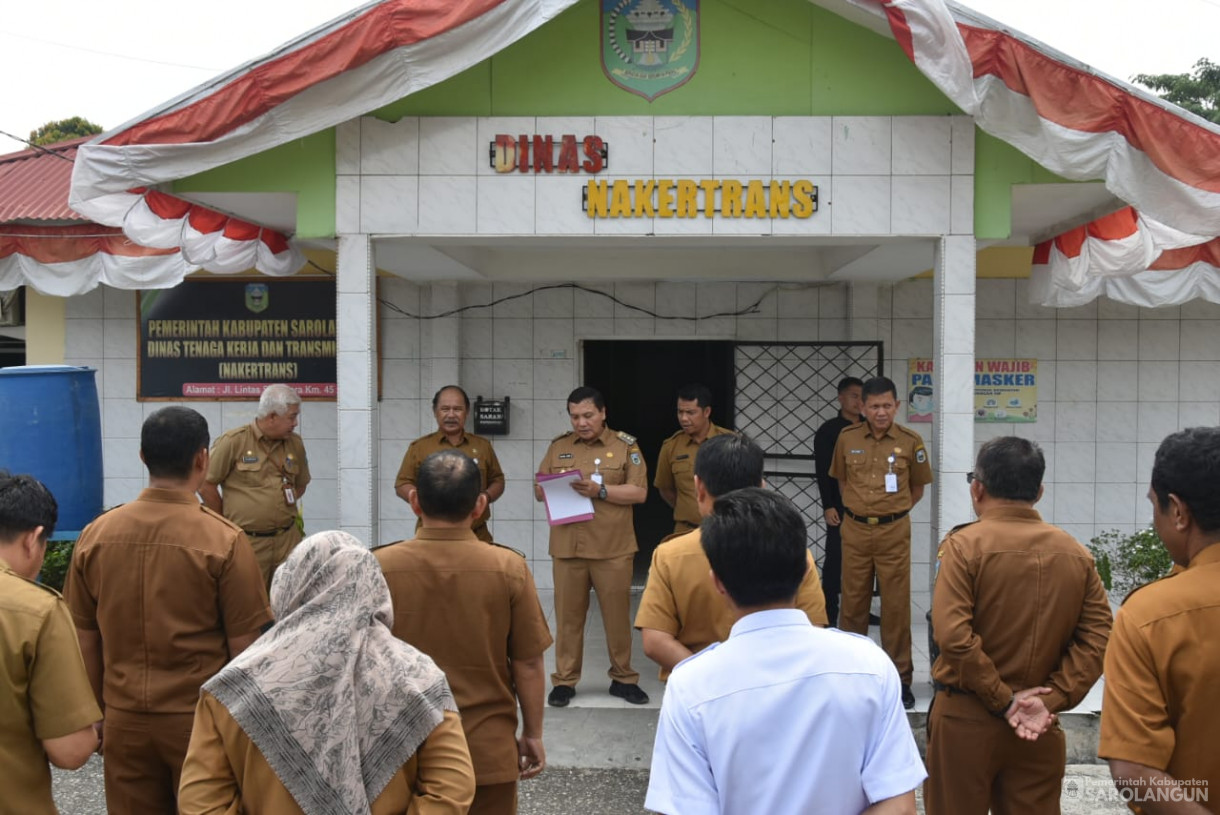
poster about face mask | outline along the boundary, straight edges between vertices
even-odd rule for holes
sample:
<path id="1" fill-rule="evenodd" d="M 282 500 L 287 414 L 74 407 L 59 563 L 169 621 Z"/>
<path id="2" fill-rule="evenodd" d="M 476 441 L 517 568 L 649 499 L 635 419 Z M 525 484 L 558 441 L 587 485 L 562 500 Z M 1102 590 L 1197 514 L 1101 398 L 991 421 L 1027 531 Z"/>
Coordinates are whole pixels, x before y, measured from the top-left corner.
<path id="1" fill-rule="evenodd" d="M 1037 421 L 1037 359 L 1002 358 L 998 359 L 979 359 L 975 361 L 974 414 L 976 423 L 1031 423 Z M 908 365 L 907 399 L 908 407 L 907 421 L 911 423 L 930 422 L 936 409 L 936 377 L 931 359 L 910 359 Z"/>

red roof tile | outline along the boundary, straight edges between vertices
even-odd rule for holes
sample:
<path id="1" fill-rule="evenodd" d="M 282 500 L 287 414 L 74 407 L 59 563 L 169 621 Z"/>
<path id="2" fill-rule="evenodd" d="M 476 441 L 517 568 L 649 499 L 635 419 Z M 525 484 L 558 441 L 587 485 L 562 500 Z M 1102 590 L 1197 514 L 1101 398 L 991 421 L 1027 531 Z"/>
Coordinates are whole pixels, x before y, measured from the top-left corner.
<path id="1" fill-rule="evenodd" d="M 88 220 L 68 207 L 70 181 L 77 147 L 91 137 L 82 137 L 37 149 L 32 149 L 0 156 L 0 223 L 51 221 L 68 221 L 87 222 Z"/>

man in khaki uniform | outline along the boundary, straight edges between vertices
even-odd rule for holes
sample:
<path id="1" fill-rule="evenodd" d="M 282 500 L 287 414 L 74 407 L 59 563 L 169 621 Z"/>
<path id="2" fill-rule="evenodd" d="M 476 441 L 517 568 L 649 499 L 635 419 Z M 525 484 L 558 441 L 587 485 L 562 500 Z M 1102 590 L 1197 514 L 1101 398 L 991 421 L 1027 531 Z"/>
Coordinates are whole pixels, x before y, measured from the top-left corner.
<path id="1" fill-rule="evenodd" d="M 396 494 L 409 504 L 415 489 L 417 474 L 424 460 L 433 453 L 448 449 L 458 450 L 472 459 L 479 468 L 482 490 L 487 500 L 488 508 L 474 521 L 475 536 L 488 543 L 493 540 L 487 525 L 490 518 L 490 505 L 501 497 L 505 488 L 505 477 L 490 441 L 480 436 L 465 432 L 465 425 L 470 405 L 469 398 L 463 389 L 454 384 L 439 389 L 431 401 L 439 430 L 413 441 L 405 454 L 395 481 Z M 415 526 L 417 534 L 423 524 L 420 518 Z"/>
<path id="2" fill-rule="evenodd" d="M 545 686 L 544 653 L 552 641 L 529 567 L 522 556 L 509 548 L 483 543 L 473 534 L 472 522 L 487 509 L 481 473 L 471 458 L 453 449 L 431 454 L 419 468 L 410 500 L 423 525 L 415 539 L 375 549 L 389 586 L 394 612 L 393 634 L 429 655 L 446 674 L 461 716 L 478 784 L 470 813 L 492 815 L 516 812 L 517 780 L 535 777 L 546 766 L 542 735 Z M 523 726 L 520 738 L 516 738 L 518 701 L 522 712 Z"/>
<path id="3" fill-rule="evenodd" d="M 200 489 L 200 495 L 209 508 L 229 519 L 243 530 L 252 545 L 268 592 L 274 571 L 302 538 L 298 503 L 311 479 L 303 441 L 295 431 L 301 410 L 301 399 L 293 389 L 284 384 L 272 384 L 261 394 L 256 420 L 250 424 L 224 433 L 212 448 L 206 479 Z"/>
<path id="4" fill-rule="evenodd" d="M 1220 629 L 1220 480 L 1220 428 L 1195 428 L 1171 434 L 1161 443 L 1154 460 L 1148 497 L 1152 503 L 1154 527 L 1179 570 L 1130 594 L 1119 610 L 1105 657 L 1105 688 L 1098 755 L 1108 760 L 1115 783 L 1148 812 L 1171 811 L 1152 807 L 1158 793 L 1170 796 L 1159 800 L 1177 802 L 1175 812 L 1220 812 L 1220 752 L 1216 748 L 1216 734 L 1220 728 L 1220 707 L 1217 703 L 1216 683 L 1220 673 L 1220 645 L 1214 633 Z"/>
<path id="5" fill-rule="evenodd" d="M 1034 506 L 1041 496 L 1045 462 L 1039 446 L 1025 438 L 1003 437 L 984 443 L 968 478 L 977 521 L 954 528 L 941 543 L 932 606 L 933 633 L 940 652 L 931 669 L 937 693 L 929 712 L 925 803 L 931 815 L 984 815 L 988 813 L 1058 813 L 1066 755 L 1063 731 L 1052 725 L 1053 715 L 1076 706 L 1099 678 L 1112 619 L 1107 597 L 1089 552 L 1067 533 L 1042 521 Z"/>
<path id="6" fill-rule="evenodd" d="M 657 470 L 653 483 L 666 503 L 674 509 L 674 535 L 684 534 L 698 528 L 702 516 L 696 500 L 693 478 L 696 457 L 703 442 L 712 437 L 734 432 L 711 423 L 711 392 L 702 384 L 691 384 L 680 388 L 677 395 L 677 416 L 681 429 L 663 442 L 657 461 Z"/>
<path id="7" fill-rule="evenodd" d="M 101 515 L 79 535 L 65 589 L 93 690 L 104 711 L 105 787 L 110 815 L 174 812 L 181 767 L 188 745 L 199 688 L 231 658 L 252 643 L 272 619 L 266 592 L 251 545 L 238 527 L 200 504 L 195 496 L 209 468 L 207 421 L 193 409 L 169 406 L 150 415 L 142 427 L 140 454 L 149 471 L 149 486 L 133 501 Z"/>
<path id="8" fill-rule="evenodd" d="M 99 744 L 95 725 L 102 717 L 91 690 L 68 609 L 57 591 L 34 582 L 41 570 L 49 538 L 57 520 L 57 505 L 49 490 L 33 477 L 0 472 L 0 765 L 3 769 L 3 792 L 0 796 L 0 813 L 27 815 L 55 815 L 48 761 L 66 770 L 82 767 Z"/>
<path id="9" fill-rule="evenodd" d="M 881 586 L 881 645 L 894 662 L 901 679 L 904 707 L 913 708 L 910 618 L 910 510 L 922 497 L 925 486 L 933 481 L 931 465 L 921 436 L 894 421 L 900 404 L 893 381 L 880 376 L 867 381 L 862 389 L 864 421 L 840 431 L 829 474 L 839 481 L 845 516 L 842 525 L 842 563 L 840 629 L 866 635 L 874 576 Z"/>
<path id="10" fill-rule="evenodd" d="M 597 593 L 610 659 L 611 694 L 634 704 L 647 704 L 648 696 L 638 685 L 639 674 L 631 668 L 630 588 L 636 544 L 632 505 L 646 501 L 648 471 L 634 436 L 607 428 L 604 397 L 595 389 L 587 386 L 576 388 L 566 400 L 573 430 L 554 438 L 539 466 L 539 475 L 579 470 L 583 477 L 573 482 L 572 488 L 593 501 L 594 517 L 590 520 L 550 527 L 549 552 L 552 556 L 557 630 L 556 665 L 547 704 L 560 707 L 569 704 L 581 675 L 584 631 L 591 587 Z M 536 500 L 543 501 L 542 489 L 535 485 Z"/>
<path id="11" fill-rule="evenodd" d="M 710 565 L 703 550 L 700 529 L 662 543 L 654 551 L 650 571 L 634 624 L 641 632 L 645 654 L 661 666 L 660 678 L 665 680 L 677 663 L 715 642 L 723 642 L 728 638 L 734 619 L 732 611 L 715 588 L 710 576 Z M 763 486 L 764 452 L 753 442 L 734 433 L 709 439 L 702 445 L 692 478 L 696 493 L 697 506 L 703 518 L 711 514 L 716 497 L 738 489 Z M 827 623 L 826 605 L 815 565 L 810 555 L 808 570 L 801 582 L 795 600 L 795 607 L 805 612 L 812 624 L 824 627 Z"/>

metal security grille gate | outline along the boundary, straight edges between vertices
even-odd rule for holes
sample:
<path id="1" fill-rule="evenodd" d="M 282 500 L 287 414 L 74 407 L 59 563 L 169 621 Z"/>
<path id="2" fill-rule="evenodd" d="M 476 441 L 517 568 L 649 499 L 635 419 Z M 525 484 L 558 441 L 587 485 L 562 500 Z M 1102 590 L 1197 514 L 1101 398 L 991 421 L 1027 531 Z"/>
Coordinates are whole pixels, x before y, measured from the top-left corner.
<path id="1" fill-rule="evenodd" d="M 815 482 L 814 435 L 819 425 L 838 414 L 837 385 L 843 377 L 854 376 L 864 380 L 883 374 L 883 342 L 816 342 L 808 343 L 735 343 L 735 426 L 762 447 L 767 457 L 767 483 L 792 500 L 806 521 L 810 546 L 820 570 L 823 563 L 825 531 L 820 498 Z"/>

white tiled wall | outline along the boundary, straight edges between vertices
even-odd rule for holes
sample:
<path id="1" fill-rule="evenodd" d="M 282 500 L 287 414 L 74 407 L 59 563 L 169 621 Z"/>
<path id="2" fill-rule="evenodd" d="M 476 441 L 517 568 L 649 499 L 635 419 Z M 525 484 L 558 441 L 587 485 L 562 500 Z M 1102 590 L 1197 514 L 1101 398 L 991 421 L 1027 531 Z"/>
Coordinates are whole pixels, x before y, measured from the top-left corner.
<path id="1" fill-rule="evenodd" d="M 340 231 L 375 234 L 494 235 L 633 234 L 750 234 L 929 235 L 972 232 L 973 125 L 967 117 L 595 117 L 405 118 L 393 124 L 366 117 L 340 125 L 337 137 L 337 223 Z M 512 172 L 498 175 L 489 165 L 489 145 L 498 134 L 601 136 L 609 147 L 609 163 L 598 180 L 664 178 L 776 180 L 807 178 L 818 186 L 819 209 L 812 217 L 780 219 L 647 217 L 590 220 L 581 209 L 581 191 L 593 176 Z"/>
<path id="2" fill-rule="evenodd" d="M 1147 311 L 1106 301 L 1059 311 L 1028 304 L 1025 280 L 979 280 L 977 290 L 976 355 L 1034 357 L 1039 360 L 1039 422 L 1027 425 L 975 424 L 975 444 L 1007 432 L 1030 437 L 1042 444 L 1048 464 L 1042 514 L 1084 541 L 1105 529 L 1131 530 L 1148 522 L 1150 513 L 1145 496 L 1155 447 L 1166 434 L 1181 427 L 1220 424 L 1220 306 L 1199 302 L 1176 308 Z M 568 427 L 564 399 L 580 379 L 580 341 L 597 338 L 690 338 L 806 341 L 870 338 L 851 334 L 846 287 L 730 283 L 633 283 L 590 286 L 664 316 L 647 316 L 592 293 L 558 288 L 463 313 L 457 326 L 460 379 L 471 396 L 511 397 L 511 435 L 494 442 L 509 479 L 506 495 L 493 507 L 496 538 L 528 553 L 540 585 L 550 585 L 546 523 L 532 496 L 530 477 L 551 438 Z M 135 295 L 102 289 L 69 301 L 67 313 L 67 362 L 98 367 L 103 421 L 107 506 L 134 498 L 146 480 L 137 453 L 142 418 L 163 404 L 135 401 Z M 415 522 L 409 508 L 393 494 L 393 480 L 408 442 L 434 427 L 430 409 L 432 324 L 381 308 L 382 398 L 379 414 L 381 542 L 409 536 Z M 856 306 L 885 345 L 887 373 L 903 388 L 907 358 L 932 354 L 931 281 L 917 280 L 875 288 L 876 309 Z M 335 409 L 333 403 L 306 403 L 301 423 L 315 480 L 303 502 L 309 530 L 335 526 Z M 253 403 L 192 403 L 207 418 L 214 436 L 252 418 Z M 380 298 L 417 314 L 431 301 L 427 289 L 399 279 L 382 279 Z M 472 307 L 532 289 L 527 284 L 459 285 L 458 303 Z M 930 501 L 924 500 L 913 512 L 915 569 L 926 563 L 931 550 Z M 761 298 L 759 313 L 692 322 L 664 318 L 732 311 Z M 455 348 L 437 348 L 435 359 L 453 356 Z M 612 426 L 613 403 L 631 394 L 609 394 Z M 928 437 L 929 425 L 914 425 Z"/>

